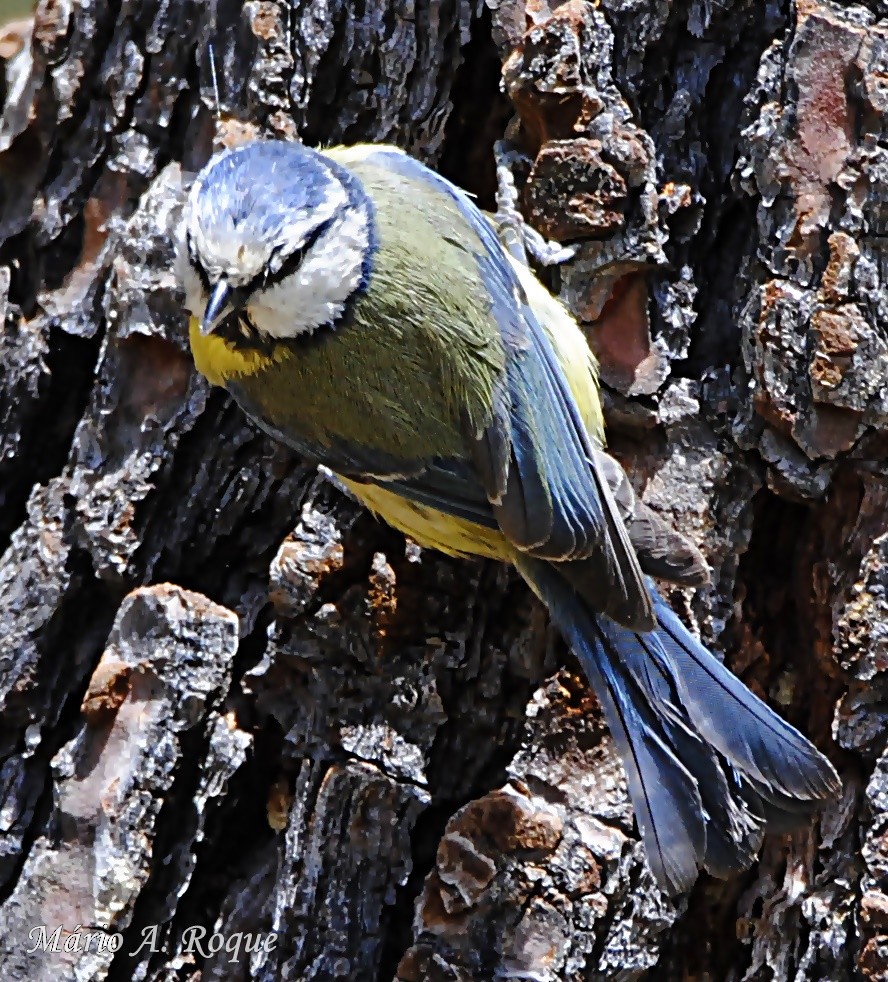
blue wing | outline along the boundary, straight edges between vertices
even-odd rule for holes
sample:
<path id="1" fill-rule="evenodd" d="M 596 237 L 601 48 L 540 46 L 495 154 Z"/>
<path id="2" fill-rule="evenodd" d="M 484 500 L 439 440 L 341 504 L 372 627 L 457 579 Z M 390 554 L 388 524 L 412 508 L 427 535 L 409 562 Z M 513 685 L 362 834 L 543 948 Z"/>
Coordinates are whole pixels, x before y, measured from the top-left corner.
<path id="1" fill-rule="evenodd" d="M 419 162 L 393 149 L 369 151 L 366 160 L 402 177 L 406 184 L 426 184 L 455 205 L 475 239 L 462 244 L 479 270 L 490 297 L 492 316 L 500 329 L 507 352 L 507 371 L 495 401 L 494 419 L 482 434 L 465 433 L 475 473 L 468 475 L 453 462 L 441 462 L 418 475 L 386 485 L 421 503 L 488 525 L 490 513 L 509 540 L 531 556 L 563 562 L 583 560 L 591 577 L 610 588 L 599 593 L 606 597 L 606 612 L 618 622 L 644 630 L 655 624 L 651 604 L 634 551 L 607 484 L 595 465 L 594 450 L 553 347 L 529 304 L 521 284 L 489 222 L 462 192 Z"/>

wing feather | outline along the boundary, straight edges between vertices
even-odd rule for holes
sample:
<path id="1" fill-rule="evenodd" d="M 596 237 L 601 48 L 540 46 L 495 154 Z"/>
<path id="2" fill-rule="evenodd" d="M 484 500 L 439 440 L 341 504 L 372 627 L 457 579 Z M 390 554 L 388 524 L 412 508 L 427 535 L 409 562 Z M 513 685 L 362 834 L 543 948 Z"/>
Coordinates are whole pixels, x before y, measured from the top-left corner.
<path id="1" fill-rule="evenodd" d="M 642 630 L 655 625 L 653 611 L 636 555 L 606 480 L 599 474 L 593 444 L 549 337 L 536 316 L 512 264 L 489 222 L 467 197 L 439 176 L 403 153 L 383 148 L 365 155 L 410 181 L 430 186 L 457 207 L 471 234 L 458 244 L 476 264 L 490 296 L 491 310 L 507 351 L 505 389 L 494 402 L 493 417 L 483 433 L 465 433 L 468 449 L 496 519 L 505 536 L 519 549 L 535 557 L 564 562 L 581 559 L 590 562 L 593 575 L 611 588 L 604 592 L 607 613 L 620 623 Z"/>

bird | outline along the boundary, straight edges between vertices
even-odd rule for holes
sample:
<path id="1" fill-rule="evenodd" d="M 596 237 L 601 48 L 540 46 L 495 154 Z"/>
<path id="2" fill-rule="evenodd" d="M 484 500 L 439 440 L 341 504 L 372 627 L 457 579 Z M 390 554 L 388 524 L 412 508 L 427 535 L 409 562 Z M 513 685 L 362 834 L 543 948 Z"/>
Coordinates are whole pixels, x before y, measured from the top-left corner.
<path id="1" fill-rule="evenodd" d="M 595 691 L 623 766 L 648 866 L 659 889 L 672 896 L 689 892 L 702 869 L 725 879 L 752 866 L 767 830 L 784 831 L 807 821 L 842 788 L 834 767 L 803 735 L 759 699 L 694 636 L 660 594 L 654 578 L 684 586 L 706 583 L 709 571 L 699 550 L 639 499 L 620 463 L 607 453 L 596 360 L 579 324 L 498 234 L 496 222 L 455 185 L 394 145 L 366 144 L 312 149 L 297 141 L 259 139 L 215 153 L 194 178 L 184 202 L 176 237 L 176 272 L 189 316 L 189 339 L 195 365 L 210 383 L 223 387 L 256 425 L 312 463 L 327 469 L 370 510 L 422 546 L 452 555 L 510 562 L 544 604 Z"/>

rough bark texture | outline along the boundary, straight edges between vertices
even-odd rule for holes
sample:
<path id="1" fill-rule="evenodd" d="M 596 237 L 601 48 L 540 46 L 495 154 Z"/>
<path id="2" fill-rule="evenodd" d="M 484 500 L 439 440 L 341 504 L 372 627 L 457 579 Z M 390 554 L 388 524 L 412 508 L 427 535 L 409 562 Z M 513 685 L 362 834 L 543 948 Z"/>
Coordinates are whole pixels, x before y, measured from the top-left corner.
<path id="1" fill-rule="evenodd" d="M 40 0 L 31 40 L 2 39 L 0 153 L 0 667 L 0 976 L 4 979 L 640 979 L 833 980 L 888 977 L 888 293 L 888 3 L 574 0 L 551 8 L 542 0 L 286 1 Z M 611 440 L 648 502 L 697 540 L 714 569 L 711 587 L 673 601 L 742 677 L 817 741 L 841 770 L 846 793 L 811 830 L 769 841 L 756 868 L 729 884 L 706 878 L 677 905 L 659 897 L 645 868 L 619 764 L 593 698 L 529 592 L 507 570 L 419 552 L 263 437 L 192 369 L 169 244 L 183 182 L 220 141 L 260 132 L 321 142 L 396 141 L 493 205 L 493 144 L 507 130 L 527 162 L 514 168 L 525 217 L 543 236 L 576 246 L 573 259 L 545 274 L 585 324 L 603 365 Z M 119 951 L 31 951 L 36 926 L 123 935 Z M 193 926 L 224 934 L 277 932 L 272 950 L 204 955 L 187 943 Z"/>

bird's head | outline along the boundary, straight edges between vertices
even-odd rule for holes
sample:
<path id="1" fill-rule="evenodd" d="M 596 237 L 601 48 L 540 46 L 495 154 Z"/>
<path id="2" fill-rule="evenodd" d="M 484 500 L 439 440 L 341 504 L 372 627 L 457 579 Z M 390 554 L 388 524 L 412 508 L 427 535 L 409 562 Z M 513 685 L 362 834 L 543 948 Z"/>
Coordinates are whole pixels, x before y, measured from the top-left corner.
<path id="1" fill-rule="evenodd" d="M 369 200 L 356 179 L 324 155 L 294 142 L 259 141 L 216 154 L 196 177 L 185 206 L 179 234 L 177 269 L 188 307 L 204 334 L 219 332 L 232 341 L 248 344 L 294 339 L 338 320 L 351 296 L 364 287 L 368 275 L 373 235 L 373 216 Z"/>

